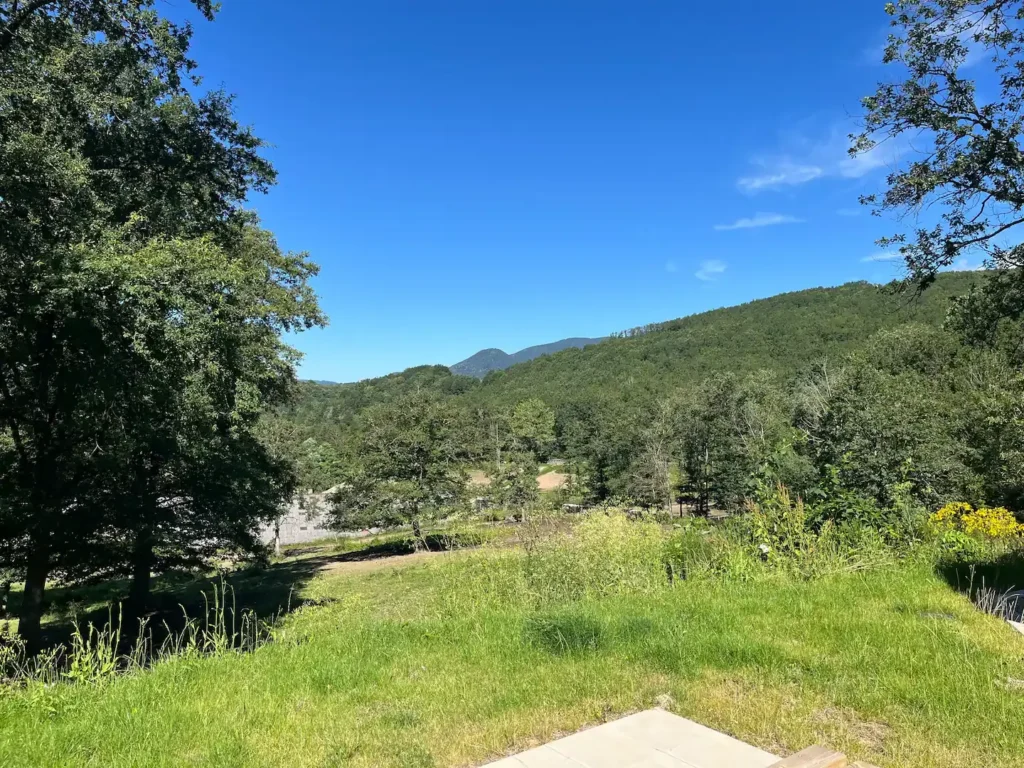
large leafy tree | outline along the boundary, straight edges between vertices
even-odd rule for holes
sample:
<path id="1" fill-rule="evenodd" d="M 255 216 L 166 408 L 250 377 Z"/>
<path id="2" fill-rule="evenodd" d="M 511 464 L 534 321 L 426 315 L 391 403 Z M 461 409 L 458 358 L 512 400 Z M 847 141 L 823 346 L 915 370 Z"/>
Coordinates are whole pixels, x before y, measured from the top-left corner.
<path id="1" fill-rule="evenodd" d="M 1017 243 L 1019 227 L 1024 221 L 1024 152 L 1021 145 L 1024 128 L 1024 6 L 1020 0 L 902 0 L 885 6 L 893 27 L 883 58 L 900 76 L 879 85 L 875 93 L 864 99 L 864 131 L 854 138 L 851 154 L 885 150 L 883 144 L 914 148 L 913 157 L 889 174 L 885 193 L 862 198 L 879 213 L 894 212 L 901 214 L 938 211 L 937 221 L 927 219 L 910 233 L 902 232 L 881 240 L 882 245 L 898 247 L 906 262 L 910 278 L 923 287 L 933 281 L 937 272 L 964 257 L 984 257 L 993 271 L 987 283 L 962 301 L 956 314 L 969 341 L 1018 349 L 1024 308 L 1023 247 Z"/>
<path id="2" fill-rule="evenodd" d="M 707 513 L 712 505 L 736 510 L 755 486 L 757 478 L 774 480 L 794 487 L 798 492 L 803 490 L 809 469 L 794 451 L 800 436 L 792 423 L 792 397 L 772 373 L 763 371 L 746 377 L 720 375 L 708 378 L 700 388 L 685 395 L 679 402 L 679 452 L 684 492 L 691 496 L 698 512 Z"/>
<path id="3" fill-rule="evenodd" d="M 112 482 L 131 491 L 114 497 L 123 515 L 114 524 L 130 545 L 129 557 L 114 548 L 108 566 L 116 571 L 125 562 L 133 577 L 132 604 L 136 612 L 144 607 L 151 572 L 176 566 L 204 564 L 211 555 L 232 549 L 249 552 L 256 550 L 255 524 L 272 518 L 295 484 L 290 462 L 277 458 L 259 441 L 255 429 L 262 411 L 287 399 L 294 381 L 295 351 L 281 342 L 281 333 L 301 330 L 324 322 L 306 279 L 315 271 L 303 254 L 283 254 L 267 233 L 251 228 L 229 249 L 208 239 L 155 241 L 142 248 L 115 244 L 95 252 L 89 266 L 102 275 L 125 307 L 125 321 L 112 345 L 127 343 L 124 391 L 112 407 L 125 429 L 108 437 L 119 460 Z"/>
<path id="4" fill-rule="evenodd" d="M 971 361 L 962 359 L 965 351 L 949 334 L 919 326 L 909 326 L 876 334 L 861 352 L 846 360 L 842 372 L 825 383 L 817 372 L 817 407 L 805 411 L 807 449 L 824 480 L 825 504 L 836 517 L 854 512 L 853 506 L 844 507 L 839 501 L 845 494 L 873 500 L 877 509 L 894 507 L 901 487 L 907 488 L 921 501 L 931 504 L 964 497 L 976 502 L 977 479 L 962 460 L 961 428 L 976 417 L 967 408 L 973 387 Z"/>
<path id="5" fill-rule="evenodd" d="M 495 464 L 488 472 L 491 478 L 490 492 L 494 501 L 503 508 L 515 512 L 521 519 L 525 519 L 527 511 L 538 502 L 540 495 L 537 479 L 539 468 L 537 460 L 533 453 L 528 451 L 514 451 L 505 454 L 501 465 Z"/>
<path id="6" fill-rule="evenodd" d="M 0 56 L 6 55 L 19 46 L 30 46 L 38 40 L 39 36 L 35 27 L 55 19 L 67 22 L 87 34 L 102 34 L 108 37 L 117 38 L 133 35 L 143 44 L 151 38 L 154 0 L 35 0 L 1 0 L 0 5 Z M 212 0 L 193 0 L 193 3 L 203 16 L 212 20 L 216 3 Z M 177 34 L 181 28 L 166 23 L 165 28 L 169 34 Z"/>
<path id="7" fill-rule="evenodd" d="M 863 199 L 880 213 L 939 210 L 938 221 L 883 240 L 883 245 L 897 245 L 906 261 L 910 277 L 925 286 L 934 280 L 939 269 L 953 265 L 963 256 L 983 256 L 991 269 L 984 284 L 973 288 L 954 305 L 949 324 L 969 345 L 993 349 L 1018 372 L 1024 364 L 1024 247 L 1019 242 L 1024 213 L 1024 6 L 1021 0 L 904 0 L 885 6 L 893 25 L 883 60 L 900 74 L 863 101 L 866 109 L 864 132 L 857 137 L 851 152 L 874 151 L 879 143 L 900 142 L 919 152 L 889 175 L 884 194 Z M 1023 440 L 1017 405 L 1019 386 L 1013 375 L 1002 373 L 983 356 L 975 360 L 974 386 L 961 395 L 963 405 L 975 408 L 975 420 L 963 423 L 962 435 L 969 454 L 962 460 L 982 478 L 978 496 L 1019 505 L 1019 475 L 1014 470 Z"/>
<path id="8" fill-rule="evenodd" d="M 555 413 L 540 398 L 530 398 L 517 404 L 513 410 L 509 419 L 509 427 L 513 440 L 520 449 L 530 451 L 538 459 L 544 458 L 555 441 Z"/>
<path id="9" fill-rule="evenodd" d="M 447 510 L 458 510 L 465 502 L 468 478 L 465 470 L 467 415 L 452 402 L 426 393 L 413 393 L 389 403 L 371 407 L 361 417 L 361 434 L 358 447 L 359 466 L 350 471 L 334 495 L 333 506 L 336 524 L 340 527 L 410 525 L 417 539 L 423 541 L 423 524 Z"/>
<path id="10" fill-rule="evenodd" d="M 0 273 L 0 487 L 6 560 L 26 575 L 20 630 L 31 646 L 37 644 L 46 578 L 55 567 L 85 560 L 113 502 L 111 480 L 131 478 L 130 487 L 148 472 L 151 487 L 160 473 L 138 457 L 169 452 L 155 444 L 167 440 L 174 409 L 210 398 L 220 406 L 232 397 L 245 402 L 251 390 L 236 366 L 219 378 L 191 388 L 195 400 L 182 401 L 144 377 L 167 373 L 146 360 L 138 344 L 147 323 L 175 324 L 178 310 L 146 316 L 147 307 L 124 300 L 133 280 L 104 273 L 95 255 L 115 231 L 130 252 L 152 239 L 206 237 L 234 262 L 244 263 L 253 225 L 241 207 L 249 191 L 263 189 L 274 180 L 273 169 L 259 155 L 261 141 L 232 117 L 230 97 L 218 91 L 195 97 L 194 63 L 187 57 L 191 29 L 160 18 L 151 0 L 72 0 L 65 2 L 0 2 Z M 265 258 L 259 267 L 269 290 L 302 289 L 308 272 L 289 273 Z M 234 353 L 226 346 L 212 359 L 197 336 L 191 363 L 224 362 Z M 286 354 L 264 368 L 268 382 L 271 368 L 283 384 L 290 364 Z M 182 286 L 155 280 L 154 290 L 172 293 Z M 198 0 L 199 10 L 212 17 L 211 4 Z M 116 434 L 132 436 L 115 446 Z M 253 350 L 241 343 L 234 355 Z M 135 448 L 152 437 L 147 450 Z"/>

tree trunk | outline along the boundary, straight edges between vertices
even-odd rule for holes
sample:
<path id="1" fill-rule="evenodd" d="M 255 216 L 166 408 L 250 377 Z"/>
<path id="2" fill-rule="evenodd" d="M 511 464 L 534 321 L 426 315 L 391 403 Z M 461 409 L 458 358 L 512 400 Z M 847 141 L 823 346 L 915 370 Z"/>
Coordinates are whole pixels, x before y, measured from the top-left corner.
<path id="1" fill-rule="evenodd" d="M 50 567 L 48 544 L 45 540 L 33 535 L 26 571 L 26 575 L 18 628 L 19 635 L 25 644 L 27 653 L 32 656 L 41 650 L 41 617 L 43 612 L 45 595 L 45 586 Z"/>
<path id="2" fill-rule="evenodd" d="M 274 533 L 274 553 L 276 557 L 280 557 L 281 553 L 280 526 L 280 519 L 275 520 Z"/>
<path id="3" fill-rule="evenodd" d="M 11 582 L 10 578 L 5 578 L 0 586 L 0 618 L 7 618 L 8 614 L 8 606 L 11 587 Z"/>
<path id="4" fill-rule="evenodd" d="M 128 622 L 128 626 L 133 627 L 146 613 L 148 606 L 151 587 L 151 577 L 154 560 L 154 538 L 151 531 L 148 527 L 143 527 L 137 534 L 132 556 L 132 577 L 125 618 Z"/>
<path id="5" fill-rule="evenodd" d="M 411 522 L 415 540 L 416 540 L 415 547 L 416 549 L 420 549 L 420 547 L 426 548 L 426 543 L 423 537 L 420 521 L 418 517 L 413 517 Z"/>

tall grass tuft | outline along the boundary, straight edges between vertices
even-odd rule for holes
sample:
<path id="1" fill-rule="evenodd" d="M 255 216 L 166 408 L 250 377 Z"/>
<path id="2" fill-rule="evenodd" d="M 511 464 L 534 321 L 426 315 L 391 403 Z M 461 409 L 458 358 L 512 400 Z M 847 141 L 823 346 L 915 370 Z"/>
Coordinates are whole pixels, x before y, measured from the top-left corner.
<path id="1" fill-rule="evenodd" d="M 211 595 L 203 594 L 203 612 L 192 618 L 182 606 L 184 624 L 180 630 L 174 630 L 164 621 L 161 643 L 157 644 L 151 627 L 146 619 L 140 621 L 137 639 L 128 645 L 122 633 L 123 619 L 119 605 L 116 621 L 112 609 L 109 620 L 100 628 L 89 622 L 84 629 L 76 619 L 69 642 L 46 650 L 34 656 L 28 656 L 20 639 L 9 636 L 0 637 L 0 685 L 17 686 L 35 683 L 50 686 L 58 684 L 99 683 L 120 675 L 131 674 L 172 657 L 191 657 L 250 652 L 272 641 L 274 620 L 261 620 L 253 611 L 238 611 L 233 587 L 222 583 L 214 584 Z"/>
<path id="2" fill-rule="evenodd" d="M 550 530 L 538 525 L 536 532 L 526 531 L 520 547 L 515 549 L 486 548 L 437 567 L 438 577 L 446 582 L 445 595 L 450 608 L 457 611 L 472 603 L 490 602 L 497 605 L 520 605 L 526 607 L 540 607 L 618 594 L 650 593 L 666 584 L 664 535 L 656 523 L 630 521 L 623 514 L 594 512 L 568 530 Z"/>

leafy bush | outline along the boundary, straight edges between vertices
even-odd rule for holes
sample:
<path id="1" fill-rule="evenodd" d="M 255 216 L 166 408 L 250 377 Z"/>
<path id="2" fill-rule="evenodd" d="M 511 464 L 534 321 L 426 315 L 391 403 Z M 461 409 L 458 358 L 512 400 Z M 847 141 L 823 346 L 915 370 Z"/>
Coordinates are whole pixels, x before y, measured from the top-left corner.
<path id="1" fill-rule="evenodd" d="M 686 578 L 696 575 L 718 575 L 730 578 L 750 579 L 761 573 L 789 574 L 804 578 L 811 578 L 831 573 L 875 567 L 892 562 L 892 553 L 884 535 L 869 524 L 854 520 L 838 523 L 828 519 L 818 525 L 816 515 L 798 498 L 794 499 L 782 484 L 771 487 L 760 485 L 756 500 L 749 502 L 747 514 L 732 521 L 721 531 L 684 530 L 674 537 L 668 548 L 670 562 Z"/>
<path id="2" fill-rule="evenodd" d="M 815 537 L 808 527 L 808 516 L 802 499 L 792 500 L 786 487 L 780 484 L 770 491 L 764 487 L 760 488 L 757 500 L 748 502 L 750 532 L 755 544 L 769 562 L 804 556 L 813 546 Z"/>
<path id="3" fill-rule="evenodd" d="M 984 559 L 991 554 L 991 543 L 954 528 L 943 531 L 938 540 L 940 554 L 945 559 L 962 562 L 976 562 Z"/>

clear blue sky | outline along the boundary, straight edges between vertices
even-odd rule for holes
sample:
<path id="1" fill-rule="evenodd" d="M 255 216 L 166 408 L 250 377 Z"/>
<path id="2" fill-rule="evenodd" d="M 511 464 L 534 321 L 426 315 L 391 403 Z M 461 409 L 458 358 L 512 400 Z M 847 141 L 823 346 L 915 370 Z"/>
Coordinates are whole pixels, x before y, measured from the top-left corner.
<path id="1" fill-rule="evenodd" d="M 897 262 L 879 259 L 874 240 L 894 227 L 859 210 L 857 195 L 881 187 L 889 158 L 880 152 L 850 163 L 844 150 L 861 99 L 886 72 L 876 64 L 887 26 L 882 0 L 682 2 L 577 0 L 293 0 L 226 0 L 216 23 L 197 22 L 194 52 L 207 83 L 236 92 L 238 115 L 274 146 L 267 154 L 281 173 L 279 185 L 251 202 L 286 249 L 308 250 L 322 267 L 316 286 L 332 325 L 294 339 L 305 355 L 301 377 L 349 381 L 428 363 L 450 364 L 492 345 L 509 351 L 569 336 L 594 336 L 796 289 L 863 279 L 886 281 L 898 274 Z"/>

